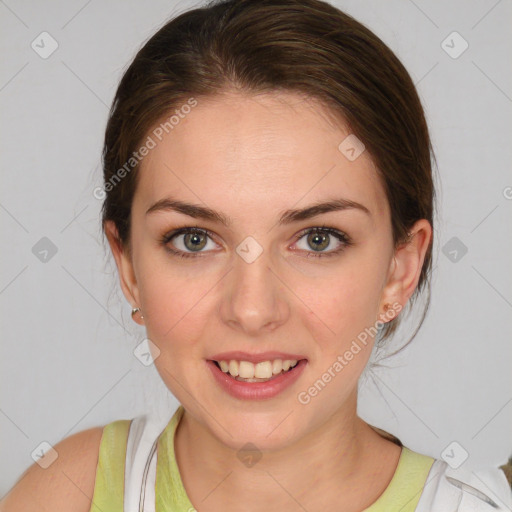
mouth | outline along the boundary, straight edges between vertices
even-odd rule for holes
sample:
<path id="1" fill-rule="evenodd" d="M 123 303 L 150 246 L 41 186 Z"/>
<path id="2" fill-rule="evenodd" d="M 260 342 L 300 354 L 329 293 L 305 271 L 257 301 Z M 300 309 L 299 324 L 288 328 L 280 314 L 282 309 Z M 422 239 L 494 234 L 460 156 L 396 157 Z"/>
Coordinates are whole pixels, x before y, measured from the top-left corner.
<path id="1" fill-rule="evenodd" d="M 308 363 L 306 359 L 272 361 L 272 370 L 270 374 L 270 361 L 262 361 L 254 365 L 247 361 L 242 361 L 230 360 L 228 364 L 225 360 L 218 361 L 209 359 L 205 361 L 211 373 L 214 382 L 225 392 L 232 397 L 239 400 L 264 400 L 276 397 L 292 386 L 300 378 Z"/>

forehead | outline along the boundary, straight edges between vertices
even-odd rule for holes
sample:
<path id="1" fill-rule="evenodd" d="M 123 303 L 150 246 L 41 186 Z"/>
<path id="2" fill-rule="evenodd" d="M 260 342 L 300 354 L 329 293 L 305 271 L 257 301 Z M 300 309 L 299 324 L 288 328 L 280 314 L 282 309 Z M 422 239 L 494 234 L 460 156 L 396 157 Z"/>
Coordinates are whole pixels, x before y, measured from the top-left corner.
<path id="1" fill-rule="evenodd" d="M 165 124 L 173 113 L 166 115 L 149 133 L 155 144 L 142 161 L 134 205 L 145 208 L 168 195 L 187 201 L 206 204 L 212 208 L 240 217 L 258 207 L 267 214 L 288 207 L 305 205 L 328 198 L 340 197 L 364 203 L 376 218 L 387 211 L 387 200 L 373 163 L 367 151 L 354 160 L 349 160 L 339 147 L 351 132 L 341 120 L 335 123 L 333 115 L 320 103 L 293 92 L 275 92 L 258 95 L 251 95 L 232 92 L 210 98 L 197 98 L 197 105 L 190 109 L 186 109 L 170 123 Z"/>

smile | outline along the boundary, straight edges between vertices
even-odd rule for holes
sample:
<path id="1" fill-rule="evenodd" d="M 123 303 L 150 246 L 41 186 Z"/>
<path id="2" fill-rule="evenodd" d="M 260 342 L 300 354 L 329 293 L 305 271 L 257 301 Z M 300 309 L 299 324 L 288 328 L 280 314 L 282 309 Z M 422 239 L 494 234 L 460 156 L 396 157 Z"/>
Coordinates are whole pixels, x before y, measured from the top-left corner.
<path id="1" fill-rule="evenodd" d="M 308 363 L 306 359 L 299 360 L 281 360 L 265 361 L 255 364 L 245 361 L 230 360 L 229 362 L 224 360 L 219 361 L 207 360 L 206 363 L 213 375 L 215 381 L 221 389 L 234 398 L 246 400 L 260 400 L 273 398 L 287 389 L 299 378 Z M 267 377 L 258 377 L 258 375 L 269 375 L 269 371 L 271 376 Z"/>

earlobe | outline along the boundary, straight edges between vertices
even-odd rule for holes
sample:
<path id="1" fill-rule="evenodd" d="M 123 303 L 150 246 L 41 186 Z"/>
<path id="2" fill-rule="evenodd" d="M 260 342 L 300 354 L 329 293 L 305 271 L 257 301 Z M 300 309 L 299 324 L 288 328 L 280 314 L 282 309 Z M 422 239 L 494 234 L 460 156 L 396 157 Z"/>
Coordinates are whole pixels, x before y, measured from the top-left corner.
<path id="1" fill-rule="evenodd" d="M 118 270 L 121 288 L 125 297 L 132 307 L 132 309 L 138 307 L 139 301 L 139 297 L 138 288 L 133 267 L 131 256 L 119 238 L 117 229 L 113 221 L 107 220 L 105 223 L 105 232 Z M 142 325 L 143 323 L 133 319 Z"/>
<path id="2" fill-rule="evenodd" d="M 396 302 L 404 306 L 412 295 L 417 286 L 425 257 L 427 251 L 432 237 L 432 229 L 430 223 L 425 219 L 421 219 L 414 224 L 409 233 L 409 239 L 398 247 L 395 251 L 388 275 L 388 280 L 382 294 L 382 303 L 392 303 Z"/>

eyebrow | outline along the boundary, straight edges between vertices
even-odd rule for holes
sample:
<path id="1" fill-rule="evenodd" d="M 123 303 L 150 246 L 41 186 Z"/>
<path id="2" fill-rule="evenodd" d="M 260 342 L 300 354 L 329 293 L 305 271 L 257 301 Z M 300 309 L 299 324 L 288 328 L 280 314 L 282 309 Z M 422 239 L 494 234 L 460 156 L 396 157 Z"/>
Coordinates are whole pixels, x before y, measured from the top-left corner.
<path id="1" fill-rule="evenodd" d="M 348 210 L 353 209 L 361 211 L 371 216 L 371 213 L 367 207 L 357 202 L 342 198 L 326 201 L 325 202 L 317 203 L 301 209 L 290 209 L 283 212 L 279 218 L 278 225 L 284 225 L 309 219 L 318 215 L 331 212 Z M 200 205 L 192 204 L 167 197 L 159 200 L 155 203 L 146 211 L 146 215 L 156 212 L 163 211 L 172 211 L 186 215 L 191 217 L 219 223 L 227 227 L 232 226 L 232 220 L 227 216 L 222 213 Z"/>

